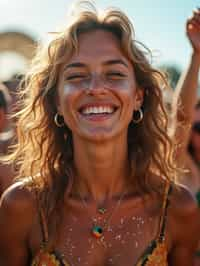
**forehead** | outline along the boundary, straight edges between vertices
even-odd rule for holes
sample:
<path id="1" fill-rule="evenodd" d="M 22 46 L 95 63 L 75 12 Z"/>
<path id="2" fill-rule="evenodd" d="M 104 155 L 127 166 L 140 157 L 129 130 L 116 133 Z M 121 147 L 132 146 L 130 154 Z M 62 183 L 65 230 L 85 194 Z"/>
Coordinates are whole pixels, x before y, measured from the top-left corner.
<path id="1" fill-rule="evenodd" d="M 123 57 L 123 60 L 130 64 L 129 60 L 128 59 L 125 55 L 121 47 L 120 48 L 120 43 L 116 36 L 112 33 L 104 30 L 96 30 L 89 32 L 85 33 L 81 33 L 79 37 L 78 38 L 78 50 L 76 54 L 75 52 L 67 63 L 70 63 L 74 61 L 89 62 L 94 62 L 105 61 L 111 59 L 122 59 Z"/>

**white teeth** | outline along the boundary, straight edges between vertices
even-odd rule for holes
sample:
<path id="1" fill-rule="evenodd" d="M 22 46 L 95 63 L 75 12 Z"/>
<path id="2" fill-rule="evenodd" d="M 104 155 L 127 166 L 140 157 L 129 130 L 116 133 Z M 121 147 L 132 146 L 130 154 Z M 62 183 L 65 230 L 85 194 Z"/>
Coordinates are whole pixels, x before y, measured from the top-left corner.
<path id="1" fill-rule="evenodd" d="M 94 113 L 98 113 L 98 108 L 94 107 L 93 110 Z M 100 109 L 100 108 L 99 107 L 99 109 Z M 92 113 L 92 110 L 91 111 Z"/>
<path id="2" fill-rule="evenodd" d="M 112 107 L 104 106 L 100 106 L 98 107 L 87 107 L 84 109 L 82 111 L 83 114 L 98 114 L 105 113 L 109 113 L 109 114 L 114 112 L 114 108 Z"/>

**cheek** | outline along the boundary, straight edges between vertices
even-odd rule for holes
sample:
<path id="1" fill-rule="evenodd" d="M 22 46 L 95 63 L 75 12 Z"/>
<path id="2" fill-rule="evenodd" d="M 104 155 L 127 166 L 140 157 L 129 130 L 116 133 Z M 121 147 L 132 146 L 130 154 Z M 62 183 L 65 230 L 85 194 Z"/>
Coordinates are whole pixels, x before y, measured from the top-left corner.
<path id="1" fill-rule="evenodd" d="M 116 84 L 113 84 L 113 89 L 117 91 L 117 92 L 122 94 L 123 95 L 125 96 L 123 97 L 131 97 L 133 99 L 135 95 L 136 91 L 136 85 L 134 81 L 132 80 L 122 80 L 120 81 L 116 81 Z"/>
<path id="2" fill-rule="evenodd" d="M 134 81 L 135 80 L 131 80 L 125 79 L 127 80 L 116 81 L 116 84 L 115 82 L 115 81 L 113 81 L 115 84 L 113 84 L 113 87 L 117 88 L 115 89 L 117 90 L 126 92 L 127 94 L 131 93 L 130 94 L 134 92 L 135 90 L 136 92 L 136 85 Z"/>
<path id="3" fill-rule="evenodd" d="M 71 85 L 65 85 L 61 88 L 59 92 L 59 101 L 61 108 L 62 115 L 63 114 L 65 114 L 66 110 L 70 111 L 72 105 L 74 104 L 75 100 L 80 93 L 80 89 L 79 91 L 75 86 Z"/>
<path id="4" fill-rule="evenodd" d="M 129 86 L 129 88 L 121 90 L 120 91 L 120 98 L 122 102 L 121 101 L 122 107 L 122 111 L 121 116 L 125 124 L 126 123 L 128 125 L 132 119 L 133 117 L 133 113 L 136 108 L 136 100 L 135 102 L 136 96 L 136 90 L 134 88 L 130 88 Z"/>
<path id="5" fill-rule="evenodd" d="M 135 108 L 136 98 L 136 87 L 133 85 L 135 84 L 131 85 L 131 84 L 127 82 L 126 86 L 124 86 L 119 89 L 119 93 L 120 93 L 122 97 L 121 97 L 124 102 L 123 104 L 125 104 L 125 108 L 128 109 L 133 109 Z"/>
<path id="6" fill-rule="evenodd" d="M 65 97 L 69 95 L 77 94 L 81 89 L 76 86 L 72 84 L 66 84 L 68 85 L 64 85 L 62 88 L 61 94 L 63 98 L 64 97 Z"/>

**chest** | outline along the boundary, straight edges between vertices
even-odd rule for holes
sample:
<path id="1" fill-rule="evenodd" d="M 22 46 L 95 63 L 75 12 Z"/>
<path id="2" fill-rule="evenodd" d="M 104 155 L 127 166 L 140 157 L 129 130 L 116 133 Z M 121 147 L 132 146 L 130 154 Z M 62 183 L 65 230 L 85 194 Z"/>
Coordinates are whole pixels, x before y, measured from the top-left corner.
<path id="1" fill-rule="evenodd" d="M 58 229 L 52 238 L 50 233 L 48 249 L 51 251 L 55 251 L 63 256 L 70 266 L 85 265 L 95 266 L 110 265 L 120 266 L 124 265 L 129 266 L 134 266 L 143 255 L 150 243 L 158 237 L 161 218 L 161 205 L 149 204 L 150 207 L 143 208 L 143 206 L 138 204 L 134 205 L 131 204 L 120 206 L 117 211 L 112 211 L 112 208 L 108 209 L 105 213 L 99 213 L 93 208 L 87 210 L 80 206 L 80 208 L 73 208 L 66 210 L 58 222 Z M 32 248 L 33 257 L 36 254 L 40 247 L 42 235 L 41 225 L 36 221 L 37 226 L 35 226 L 33 231 L 30 245 Z M 92 232 L 95 226 L 102 229 L 102 233 L 100 237 L 96 237 Z"/>
<path id="2" fill-rule="evenodd" d="M 116 215 L 108 222 L 109 218 L 100 216 L 93 219 L 90 217 L 85 216 L 76 218 L 78 217 L 69 216 L 65 217 L 60 225 L 59 235 L 54 244 L 54 249 L 60 252 L 68 262 L 72 265 L 93 265 L 97 266 L 108 265 L 127 265 L 134 266 L 144 251 L 153 239 L 157 236 L 158 230 L 159 216 L 149 217 L 145 214 L 138 214 L 136 215 L 130 215 L 125 217 L 121 215 Z M 94 226 L 101 227 L 102 231 L 101 237 L 95 237 L 92 231 Z"/>

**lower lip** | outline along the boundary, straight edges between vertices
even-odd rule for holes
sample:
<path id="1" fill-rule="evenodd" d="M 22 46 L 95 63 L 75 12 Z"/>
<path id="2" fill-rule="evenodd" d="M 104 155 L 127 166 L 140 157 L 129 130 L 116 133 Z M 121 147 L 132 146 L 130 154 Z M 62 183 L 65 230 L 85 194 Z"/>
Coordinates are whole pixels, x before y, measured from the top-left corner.
<path id="1" fill-rule="evenodd" d="M 114 112 L 110 114 L 101 114 L 85 115 L 81 114 L 82 117 L 84 117 L 84 119 L 91 121 L 96 121 L 101 122 L 99 121 L 104 121 L 112 117 L 115 112 Z"/>

